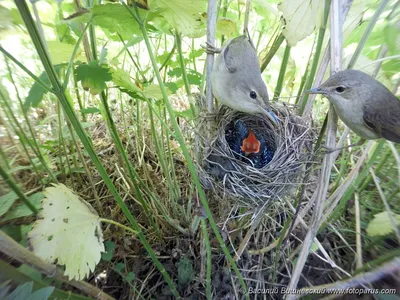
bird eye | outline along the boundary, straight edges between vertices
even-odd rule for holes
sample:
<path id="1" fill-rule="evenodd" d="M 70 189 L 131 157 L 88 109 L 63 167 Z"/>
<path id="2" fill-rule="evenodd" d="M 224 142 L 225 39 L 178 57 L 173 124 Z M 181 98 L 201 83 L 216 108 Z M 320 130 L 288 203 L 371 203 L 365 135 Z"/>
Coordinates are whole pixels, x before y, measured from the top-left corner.
<path id="1" fill-rule="evenodd" d="M 256 99 L 257 97 L 257 95 L 255 91 L 251 91 L 250 93 L 250 97 L 253 99 Z"/>
<path id="2" fill-rule="evenodd" d="M 340 93 L 344 92 L 345 88 L 346 87 L 341 86 L 337 86 L 339 87 L 336 87 L 335 91 L 336 89 L 336 92 Z"/>

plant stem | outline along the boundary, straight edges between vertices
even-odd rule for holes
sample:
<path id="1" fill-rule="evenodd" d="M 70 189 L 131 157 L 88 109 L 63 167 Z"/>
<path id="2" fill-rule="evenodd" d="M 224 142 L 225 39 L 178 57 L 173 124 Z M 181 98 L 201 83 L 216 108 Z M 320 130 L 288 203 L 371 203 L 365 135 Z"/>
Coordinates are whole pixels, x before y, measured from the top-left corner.
<path id="1" fill-rule="evenodd" d="M 25 1 L 17 1 L 15 2 L 22 17 L 25 23 L 33 43 L 42 62 L 45 70 L 51 83 L 54 88 L 54 92 L 61 104 L 72 125 L 77 133 L 81 141 L 107 187 L 134 230 L 137 231 L 137 235 L 144 247 L 170 287 L 172 292 L 176 298 L 180 298 L 179 295 L 171 278 L 157 257 L 144 235 L 139 225 L 119 194 L 115 186 L 112 182 L 94 149 L 92 144 L 77 117 L 71 104 L 68 100 L 62 88 L 62 84 L 58 78 L 53 66 L 41 40 L 34 23 L 28 7 Z"/>
<path id="2" fill-rule="evenodd" d="M 137 21 L 142 33 L 155 74 L 163 96 L 164 103 L 168 111 L 170 117 L 170 121 L 174 130 L 175 137 L 180 145 L 183 154 L 186 160 L 186 162 L 194 183 L 197 189 L 204 209 L 206 213 L 212 229 L 229 263 L 236 274 L 242 287 L 243 291 L 247 298 L 248 298 L 247 288 L 243 278 L 237 266 L 229 252 L 229 251 L 224 242 L 210 210 L 204 191 L 197 175 L 197 171 L 192 160 L 189 152 L 185 144 L 183 137 L 176 119 L 174 111 L 170 102 L 169 101 L 167 93 L 160 74 L 158 71 L 157 63 L 151 47 L 149 38 L 145 27 L 139 16 L 138 9 L 135 2 L 133 2 L 135 10 L 133 13 L 130 8 L 123 2 L 121 2 L 131 14 L 133 18 Z"/>
<path id="3" fill-rule="evenodd" d="M 136 235 L 137 235 L 138 232 L 134 230 L 130 227 L 124 225 L 118 222 L 114 221 L 110 219 L 103 218 L 99 218 L 100 221 L 103 222 L 107 223 L 112 224 L 132 233 Z"/>
<path id="4" fill-rule="evenodd" d="M 282 61 L 280 70 L 278 78 L 276 87 L 275 87 L 273 99 L 276 100 L 278 99 L 281 93 L 283 84 L 284 78 L 286 71 L 287 66 L 290 54 L 290 49 L 292 48 L 287 44 L 285 48 L 284 55 Z"/>

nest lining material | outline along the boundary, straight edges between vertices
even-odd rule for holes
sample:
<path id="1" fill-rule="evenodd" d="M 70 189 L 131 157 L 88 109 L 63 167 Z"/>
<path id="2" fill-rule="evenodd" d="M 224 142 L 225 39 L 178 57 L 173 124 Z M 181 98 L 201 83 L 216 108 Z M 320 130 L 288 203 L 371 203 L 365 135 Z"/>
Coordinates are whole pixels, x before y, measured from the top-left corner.
<path id="1" fill-rule="evenodd" d="M 278 120 L 278 126 L 274 127 L 266 115 L 251 115 L 235 111 L 223 105 L 211 114 L 205 113 L 200 119 L 198 130 L 199 144 L 202 148 L 198 155 L 198 170 L 204 188 L 219 191 L 236 199 L 244 206 L 255 207 L 265 206 L 271 199 L 281 198 L 297 188 L 301 181 L 301 174 L 305 172 L 305 167 L 312 157 L 311 148 L 315 135 L 308 123 L 305 119 L 293 114 L 288 106 L 283 104 L 277 104 L 271 107 Z M 240 120 L 249 128 L 253 130 L 263 137 L 267 146 L 275 152 L 271 161 L 261 168 L 256 168 L 247 159 L 238 159 L 238 155 L 233 152 L 226 139 L 227 128 L 231 128 L 236 120 Z M 211 121 L 212 127 L 210 128 L 209 121 Z"/>

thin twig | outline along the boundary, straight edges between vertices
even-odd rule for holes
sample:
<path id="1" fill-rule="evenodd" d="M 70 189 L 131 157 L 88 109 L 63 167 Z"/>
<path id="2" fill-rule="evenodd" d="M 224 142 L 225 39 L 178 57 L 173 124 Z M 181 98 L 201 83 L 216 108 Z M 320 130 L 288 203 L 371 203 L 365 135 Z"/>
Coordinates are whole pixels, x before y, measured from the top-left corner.
<path id="1" fill-rule="evenodd" d="M 0 231 L 0 251 L 5 254 L 9 257 L 21 263 L 23 263 L 33 267 L 50 277 L 52 277 L 76 288 L 86 294 L 97 299 L 110 300 L 114 299 L 99 289 L 95 287 L 84 281 L 68 280 L 68 278 L 63 275 L 64 271 L 52 264 L 51 264 L 36 256 L 31 252 L 23 247 L 5 234 L 4 232 Z"/>
<path id="2" fill-rule="evenodd" d="M 248 0 L 246 1 L 245 16 L 243 28 L 243 34 L 246 35 L 248 31 L 249 17 L 251 4 L 251 0 Z"/>

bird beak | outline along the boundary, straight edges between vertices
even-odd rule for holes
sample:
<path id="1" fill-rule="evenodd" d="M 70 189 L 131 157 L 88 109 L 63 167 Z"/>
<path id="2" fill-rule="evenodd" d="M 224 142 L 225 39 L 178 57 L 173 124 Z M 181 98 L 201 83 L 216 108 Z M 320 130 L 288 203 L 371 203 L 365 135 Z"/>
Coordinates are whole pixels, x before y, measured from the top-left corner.
<path id="1" fill-rule="evenodd" d="M 267 109 L 264 108 L 263 111 L 271 122 L 272 122 L 273 125 L 276 126 L 278 125 L 278 120 L 274 113 L 271 110 Z"/>
<path id="2" fill-rule="evenodd" d="M 326 94 L 327 92 L 319 87 L 317 88 L 311 89 L 306 91 L 307 93 L 312 94 Z"/>

